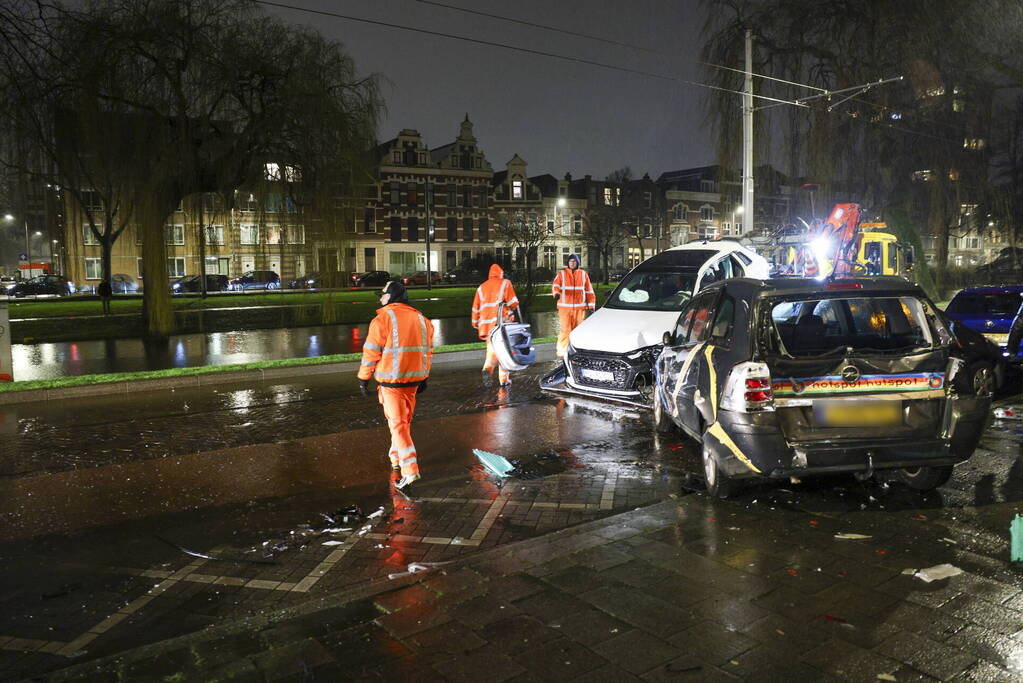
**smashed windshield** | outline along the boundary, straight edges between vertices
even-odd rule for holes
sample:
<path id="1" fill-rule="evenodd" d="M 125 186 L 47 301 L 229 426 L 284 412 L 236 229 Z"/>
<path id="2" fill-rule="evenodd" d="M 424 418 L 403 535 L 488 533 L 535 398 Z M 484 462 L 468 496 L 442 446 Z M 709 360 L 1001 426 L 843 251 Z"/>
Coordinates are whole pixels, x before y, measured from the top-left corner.
<path id="1" fill-rule="evenodd" d="M 903 353 L 931 345 L 931 334 L 921 302 L 913 297 L 865 297 L 859 298 L 812 299 L 777 303 L 770 311 L 781 350 L 791 356 L 814 356 L 841 352 L 845 350 Z"/>
<path id="2" fill-rule="evenodd" d="M 691 297 L 698 273 L 694 270 L 690 272 L 682 272 L 632 271 L 607 300 L 606 306 L 610 308 L 644 310 L 680 311 Z"/>

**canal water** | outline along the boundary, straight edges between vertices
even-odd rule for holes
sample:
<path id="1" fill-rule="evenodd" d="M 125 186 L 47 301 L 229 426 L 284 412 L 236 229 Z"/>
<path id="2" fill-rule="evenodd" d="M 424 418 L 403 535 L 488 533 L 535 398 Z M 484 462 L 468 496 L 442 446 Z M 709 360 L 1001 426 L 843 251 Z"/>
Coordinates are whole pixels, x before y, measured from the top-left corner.
<path id="1" fill-rule="evenodd" d="M 358 325 L 334 325 L 175 335 L 163 346 L 146 345 L 140 338 L 12 345 L 14 378 L 18 381 L 68 376 L 245 363 L 259 361 L 361 352 L 369 323 Z M 468 317 L 433 319 L 436 346 L 479 341 Z M 553 311 L 530 315 L 534 337 L 556 336 L 557 332 L 557 315 Z"/>

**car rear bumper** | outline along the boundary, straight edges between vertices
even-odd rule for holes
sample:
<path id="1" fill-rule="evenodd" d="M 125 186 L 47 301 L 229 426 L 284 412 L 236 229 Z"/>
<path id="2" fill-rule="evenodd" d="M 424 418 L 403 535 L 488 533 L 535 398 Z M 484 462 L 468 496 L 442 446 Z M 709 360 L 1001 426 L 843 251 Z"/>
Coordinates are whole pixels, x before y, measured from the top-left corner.
<path id="1" fill-rule="evenodd" d="M 722 410 L 718 414 L 718 425 L 725 438 L 715 438 L 713 429 L 705 439 L 718 464 L 729 477 L 738 478 L 762 477 L 775 478 L 846 472 L 869 472 L 874 470 L 954 465 L 970 457 L 990 419 L 990 398 L 949 399 L 942 426 L 938 433 L 886 438 L 863 436 L 862 430 L 850 430 L 848 435 L 827 440 L 788 441 L 771 413 L 736 413 Z"/>

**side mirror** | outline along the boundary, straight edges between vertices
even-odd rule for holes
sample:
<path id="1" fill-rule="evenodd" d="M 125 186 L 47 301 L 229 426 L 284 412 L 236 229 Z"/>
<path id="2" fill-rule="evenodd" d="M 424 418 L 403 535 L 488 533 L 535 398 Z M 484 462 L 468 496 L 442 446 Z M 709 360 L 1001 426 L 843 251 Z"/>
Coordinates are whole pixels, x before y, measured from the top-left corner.
<path id="1" fill-rule="evenodd" d="M 674 337 L 671 331 L 665 331 L 662 337 L 662 341 L 666 346 L 670 346 L 674 344 Z"/>

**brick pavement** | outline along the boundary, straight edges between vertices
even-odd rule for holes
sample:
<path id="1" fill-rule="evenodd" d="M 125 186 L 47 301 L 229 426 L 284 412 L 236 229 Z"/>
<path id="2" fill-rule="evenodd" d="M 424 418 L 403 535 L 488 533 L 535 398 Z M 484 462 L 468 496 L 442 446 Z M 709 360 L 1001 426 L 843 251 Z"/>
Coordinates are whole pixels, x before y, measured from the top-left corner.
<path id="1" fill-rule="evenodd" d="M 474 554 L 427 572 L 375 582 L 332 596 L 54 673 L 51 680 L 334 680 L 827 681 L 1023 681 L 1023 594 L 1018 572 L 938 541 L 940 529 L 908 512 L 887 514 L 867 540 L 839 540 L 835 533 L 861 531 L 863 519 L 836 519 L 744 502 L 720 502 L 695 493 Z M 929 584 L 902 571 L 950 561 L 965 573 Z M 785 535 L 764 534 L 770 528 L 788 531 Z"/>

